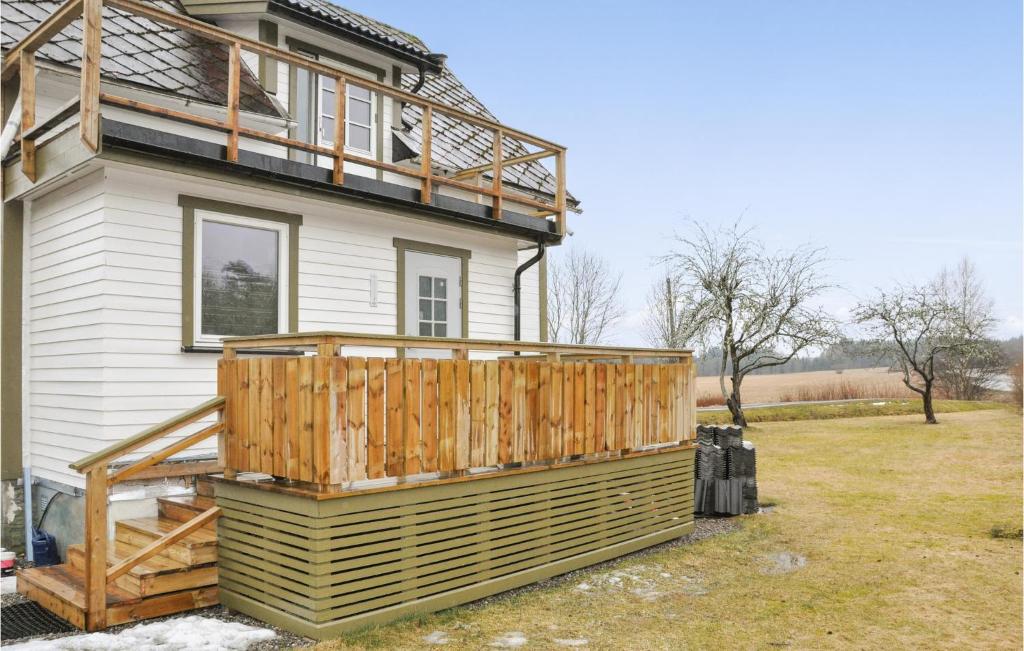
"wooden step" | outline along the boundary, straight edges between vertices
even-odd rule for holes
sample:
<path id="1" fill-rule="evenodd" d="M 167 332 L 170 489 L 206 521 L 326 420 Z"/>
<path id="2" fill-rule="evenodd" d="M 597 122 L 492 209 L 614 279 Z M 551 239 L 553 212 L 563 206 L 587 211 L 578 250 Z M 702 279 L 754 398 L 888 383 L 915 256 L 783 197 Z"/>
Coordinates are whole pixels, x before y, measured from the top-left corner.
<path id="1" fill-rule="evenodd" d="M 203 528 L 190 534 L 161 551 L 159 555 L 179 562 L 188 566 L 204 565 L 217 562 L 217 539 L 215 531 Z M 117 521 L 115 525 L 115 539 L 119 542 L 141 548 L 157 540 L 181 525 L 178 521 L 165 518 L 137 518 Z"/>
<path id="2" fill-rule="evenodd" d="M 214 498 L 200 495 L 192 495 L 190 496 L 164 497 L 157 498 L 159 516 L 168 519 L 184 523 L 192 519 L 203 512 L 215 506 Z M 217 525 L 215 520 L 207 524 L 204 528 L 215 530 Z"/>
<path id="3" fill-rule="evenodd" d="M 17 571 L 17 587 L 19 592 L 82 630 L 86 628 L 86 614 L 85 577 L 81 571 L 67 564 L 25 569 Z M 207 607 L 219 603 L 218 587 L 214 585 L 190 590 L 184 590 L 142 598 L 128 593 L 116 586 L 107 585 L 107 603 L 106 624 L 110 626 Z"/>
<path id="4" fill-rule="evenodd" d="M 17 571 L 17 588 L 19 592 L 74 625 L 82 629 L 86 627 L 85 615 L 86 611 L 85 578 L 82 571 L 67 564 L 25 569 Z M 124 607 L 139 603 L 142 599 L 117 587 L 107 585 L 107 609 Z"/>
<path id="5" fill-rule="evenodd" d="M 115 580 L 116 585 L 129 593 L 145 597 L 158 594 L 215 585 L 218 577 L 216 564 L 192 567 L 171 559 L 157 555 L 134 567 L 126 574 L 119 577 Z M 114 542 L 108 549 L 107 566 L 112 566 L 130 557 L 139 551 L 137 547 L 121 542 Z M 67 552 L 68 562 L 76 569 L 84 571 L 85 560 L 84 545 L 69 545 Z"/>

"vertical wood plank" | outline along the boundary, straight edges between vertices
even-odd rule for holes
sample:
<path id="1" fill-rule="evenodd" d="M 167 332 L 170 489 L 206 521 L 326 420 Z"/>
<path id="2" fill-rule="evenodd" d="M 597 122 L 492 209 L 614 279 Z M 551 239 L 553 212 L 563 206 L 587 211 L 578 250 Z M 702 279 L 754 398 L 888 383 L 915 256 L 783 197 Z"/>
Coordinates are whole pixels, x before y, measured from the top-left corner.
<path id="1" fill-rule="evenodd" d="M 314 396 L 313 481 L 321 485 L 330 485 L 330 451 L 331 425 L 330 382 L 332 356 L 323 356 L 319 355 L 313 358 L 314 368 Z"/>
<path id="2" fill-rule="evenodd" d="M 503 152 L 503 132 L 501 128 L 494 130 L 492 145 L 492 189 L 494 193 L 492 200 L 492 218 L 496 220 L 501 220 L 503 208 L 502 198 Z"/>
<path id="3" fill-rule="evenodd" d="M 273 469 L 271 474 L 277 477 L 285 477 L 287 465 L 286 450 L 287 431 L 286 416 L 286 358 L 277 357 L 272 360 L 272 447 Z"/>
<path id="4" fill-rule="evenodd" d="M 362 357 L 348 357 L 348 393 L 346 405 L 348 416 L 347 436 L 348 440 L 348 476 L 350 481 L 354 481 L 367 478 L 367 456 L 368 458 L 366 427 L 366 359 Z"/>
<path id="5" fill-rule="evenodd" d="M 80 118 L 79 131 L 81 141 L 93 152 L 98 152 L 100 144 L 100 76 L 102 49 L 102 0 L 84 0 L 82 10 L 83 33 L 82 38 L 82 64 L 80 84 Z"/>
<path id="6" fill-rule="evenodd" d="M 485 406 L 485 450 L 484 465 L 493 466 L 498 464 L 499 416 L 499 396 L 500 390 L 499 379 L 498 362 L 493 360 L 484 362 L 486 387 Z"/>
<path id="7" fill-rule="evenodd" d="M 244 361 L 249 368 L 249 388 L 248 392 L 249 418 L 249 425 L 247 439 L 247 450 L 248 462 L 246 467 L 248 471 L 260 472 L 260 452 L 259 448 L 260 438 L 260 422 L 261 414 L 259 397 L 261 381 L 261 368 L 258 358 L 251 358 Z"/>
<path id="8" fill-rule="evenodd" d="M 587 397 L 586 364 L 578 361 L 574 366 L 574 410 L 573 455 L 581 455 L 586 453 L 586 429 Z"/>
<path id="9" fill-rule="evenodd" d="M 526 410 L 525 419 L 526 431 L 524 439 L 525 459 L 530 461 L 537 460 L 539 428 L 538 390 L 539 386 L 539 363 L 531 362 L 526 364 Z"/>
<path id="10" fill-rule="evenodd" d="M 561 361 L 551 362 L 550 399 L 550 447 L 549 452 L 550 458 L 555 459 L 565 456 L 562 450 L 562 414 L 564 381 L 563 377 L 564 365 Z"/>
<path id="11" fill-rule="evenodd" d="M 299 472 L 300 481 L 315 482 L 313 471 L 314 438 L 313 423 L 313 357 L 304 356 L 299 358 Z"/>
<path id="12" fill-rule="evenodd" d="M 439 403 L 438 394 L 438 368 L 437 361 L 433 359 L 424 359 L 422 363 L 423 385 L 423 394 L 421 419 L 422 423 L 422 468 L 423 472 L 436 472 L 438 468 L 438 407 Z"/>
<path id="13" fill-rule="evenodd" d="M 470 449 L 469 462 L 471 467 L 481 467 L 485 465 L 486 447 L 486 432 L 485 408 L 486 400 L 486 378 L 484 365 L 483 361 L 470 361 Z"/>
<path id="14" fill-rule="evenodd" d="M 593 454 L 596 450 L 596 439 L 595 432 L 596 428 L 597 388 L 597 376 L 595 364 L 589 362 L 584 364 L 585 374 L 585 386 L 584 403 L 585 407 L 584 422 L 584 453 L 589 454 Z"/>
<path id="15" fill-rule="evenodd" d="M 273 417 L 273 370 L 272 359 L 268 357 L 263 357 L 258 360 L 260 367 L 260 432 L 259 444 L 260 458 L 259 471 L 273 476 L 274 464 Z"/>
<path id="16" fill-rule="evenodd" d="M 366 453 L 367 476 L 371 479 L 385 477 L 392 467 L 388 455 L 394 453 L 387 444 L 386 415 L 387 408 L 385 392 L 386 373 L 385 360 L 381 358 L 369 358 L 365 361 L 367 366 L 366 393 L 366 436 L 367 440 Z M 397 384 L 401 392 L 400 377 Z"/>
<path id="17" fill-rule="evenodd" d="M 236 42 L 229 45 L 229 66 L 227 96 L 227 112 L 226 121 L 228 133 L 226 159 L 230 162 L 238 162 L 239 134 L 240 86 L 241 70 L 241 51 L 240 44 Z"/>
<path id="18" fill-rule="evenodd" d="M 286 409 L 285 420 L 287 435 L 285 477 L 296 482 L 300 477 L 300 436 L 299 404 L 300 400 L 299 391 L 299 358 L 291 358 L 286 361 L 285 369 L 286 377 L 286 400 L 285 405 Z"/>
<path id="19" fill-rule="evenodd" d="M 526 441 L 528 429 L 527 418 L 527 389 L 526 362 L 516 361 L 513 364 L 513 388 L 512 407 L 513 415 L 512 462 L 522 462 L 526 460 L 526 453 L 527 445 Z"/>
<path id="20" fill-rule="evenodd" d="M 595 389 L 594 452 L 605 452 L 606 432 L 607 402 L 607 365 L 603 363 L 599 363 L 595 365 Z"/>
<path id="21" fill-rule="evenodd" d="M 223 414 L 224 428 L 219 437 L 220 441 L 218 451 L 219 464 L 225 468 L 225 472 L 229 474 L 234 472 L 234 437 L 233 433 L 234 423 L 233 412 L 236 401 L 236 397 L 234 389 L 235 373 L 234 364 L 236 360 L 222 359 L 218 360 L 218 395 L 223 396 L 225 400 Z"/>
<path id="22" fill-rule="evenodd" d="M 575 396 L 574 389 L 575 367 L 574 363 L 562 363 L 562 373 L 563 387 L 562 392 L 563 404 L 562 411 L 561 452 L 562 456 L 570 456 L 575 454 L 574 441 L 574 404 Z"/>
<path id="23" fill-rule="evenodd" d="M 615 370 L 615 389 L 616 395 L 615 406 L 615 434 L 612 446 L 614 450 L 621 450 L 626 448 L 626 422 L 628 417 L 626 413 L 627 398 L 626 394 L 625 377 L 625 368 L 623 364 L 618 364 L 613 367 Z"/>
<path id="24" fill-rule="evenodd" d="M 108 465 L 102 464 L 88 471 L 86 475 L 85 498 L 85 528 L 84 537 L 86 565 L 85 564 L 86 618 L 87 628 L 92 631 L 104 629 L 106 625 L 106 585 L 108 531 L 107 512 L 107 479 Z"/>
<path id="25" fill-rule="evenodd" d="M 697 417 L 696 401 L 697 389 L 696 383 L 697 379 L 697 368 L 691 357 L 689 360 L 688 402 L 689 406 L 689 420 L 687 432 L 687 439 L 691 440 L 696 437 Z"/>
<path id="26" fill-rule="evenodd" d="M 421 164 L 420 171 L 422 176 L 421 183 L 421 202 L 427 204 L 431 203 L 432 182 L 430 177 L 432 173 L 432 107 L 428 105 L 422 108 L 421 133 Z"/>
<path id="27" fill-rule="evenodd" d="M 330 396 L 331 421 L 329 454 L 330 458 L 330 484 L 336 484 L 342 483 L 348 480 L 348 460 L 347 395 L 348 391 L 347 368 L 347 360 L 339 357 L 329 357 L 331 367 L 329 392 Z"/>
<path id="28" fill-rule="evenodd" d="M 438 361 L 438 390 L 439 396 L 438 419 L 438 470 L 444 472 L 450 472 L 455 469 L 456 461 L 455 451 L 456 445 L 456 414 L 455 373 L 453 360 L 446 359 Z"/>
<path id="29" fill-rule="evenodd" d="M 470 385 L 470 364 L 469 360 L 455 360 L 455 404 L 456 426 L 455 451 L 455 470 L 464 470 L 470 467 L 471 394 Z"/>
<path id="30" fill-rule="evenodd" d="M 538 369 L 537 401 L 536 405 L 537 413 L 537 428 L 535 438 L 535 458 L 539 460 L 547 460 L 552 458 L 551 407 L 552 394 L 551 387 L 551 362 L 546 361 L 532 364 Z"/>
<path id="31" fill-rule="evenodd" d="M 621 364 L 623 376 L 623 411 L 622 415 L 623 419 L 623 449 L 631 449 L 634 445 L 634 419 L 635 397 L 635 369 L 633 364 L 625 362 Z"/>
<path id="32" fill-rule="evenodd" d="M 665 364 L 659 364 L 656 368 L 658 403 L 657 442 L 662 443 L 668 441 L 669 413 L 669 405 L 668 394 L 670 387 L 669 365 Z"/>
<path id="33" fill-rule="evenodd" d="M 617 426 L 617 398 L 616 371 L 617 365 L 613 365 L 605 363 L 606 378 L 605 419 L 603 448 L 607 451 L 619 449 L 615 445 Z"/>
<path id="34" fill-rule="evenodd" d="M 387 475 L 393 477 L 399 477 L 403 476 L 405 458 L 403 425 L 404 415 L 404 389 L 402 359 L 392 358 L 386 361 L 386 451 Z M 371 416 L 370 421 L 372 425 L 374 418 L 374 409 L 371 402 L 370 412 Z M 373 373 L 371 369 L 370 378 L 371 393 L 374 387 Z"/>
<path id="35" fill-rule="evenodd" d="M 649 445 L 657 442 L 659 395 L 659 375 L 657 365 L 645 365 L 645 383 L 647 391 L 647 427 L 645 443 Z"/>
<path id="36" fill-rule="evenodd" d="M 632 449 L 643 446 L 645 423 L 644 377 L 643 366 L 637 364 L 633 364 L 634 374 L 634 396 L 633 419 L 633 440 L 631 445 Z"/>
<path id="37" fill-rule="evenodd" d="M 404 463 L 403 476 L 414 475 L 422 472 L 421 453 L 422 444 L 421 439 L 421 390 L 422 384 L 420 359 L 405 359 L 402 371 L 404 383 Z"/>
<path id="38" fill-rule="evenodd" d="M 514 435 L 513 393 L 514 375 L 513 363 L 509 360 L 502 360 L 498 362 L 499 388 L 499 420 L 498 453 L 497 464 L 508 464 L 512 459 L 512 443 Z"/>

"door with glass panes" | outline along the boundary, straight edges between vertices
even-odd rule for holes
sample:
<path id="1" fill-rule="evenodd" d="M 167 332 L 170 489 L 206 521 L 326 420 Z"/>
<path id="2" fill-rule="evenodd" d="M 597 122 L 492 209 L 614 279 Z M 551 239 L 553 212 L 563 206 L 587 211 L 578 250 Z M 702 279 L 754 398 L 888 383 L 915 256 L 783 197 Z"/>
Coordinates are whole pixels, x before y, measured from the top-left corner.
<path id="1" fill-rule="evenodd" d="M 407 251 L 405 255 L 405 333 L 411 335 L 445 337 L 462 337 L 462 303 L 461 279 L 462 262 L 460 258 L 412 251 Z M 415 351 L 416 356 L 426 356 L 445 351 Z"/>

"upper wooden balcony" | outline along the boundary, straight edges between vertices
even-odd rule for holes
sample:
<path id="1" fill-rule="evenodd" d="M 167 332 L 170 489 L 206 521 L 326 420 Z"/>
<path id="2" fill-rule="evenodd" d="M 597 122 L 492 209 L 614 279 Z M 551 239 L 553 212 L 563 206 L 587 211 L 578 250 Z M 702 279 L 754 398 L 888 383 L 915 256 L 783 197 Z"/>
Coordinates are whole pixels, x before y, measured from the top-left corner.
<path id="1" fill-rule="evenodd" d="M 78 131 L 84 148 L 94 153 L 100 149 L 102 113 L 104 105 L 143 113 L 225 134 L 225 161 L 238 163 L 240 138 L 259 141 L 330 158 L 334 162 L 330 180 L 337 186 L 344 185 L 346 164 L 362 166 L 410 178 L 419 183 L 421 203 L 429 204 L 441 185 L 491 203 L 491 218 L 501 219 L 505 203 L 537 219 L 554 219 L 558 236 L 564 235 L 566 209 L 565 148 L 551 141 L 375 81 L 351 75 L 334 66 L 256 41 L 183 15 L 172 13 L 132 0 L 68 0 L 5 55 L 1 70 L 4 81 L 19 72 L 22 107 L 20 138 L 21 170 L 32 184 L 37 180 L 36 142 L 76 113 L 80 115 Z M 335 80 L 337 117 L 344 116 L 349 87 L 363 89 L 418 108 L 422 116 L 422 151 L 416 164 L 388 162 L 345 152 L 345 119 L 336 119 L 332 147 L 314 144 L 244 124 L 240 109 L 240 90 L 243 67 L 242 52 L 249 52 Z M 227 101 L 219 117 L 188 110 L 180 110 L 118 95 L 114 84 L 101 87 L 100 70 L 104 6 L 131 16 L 136 16 L 191 33 L 227 48 Z M 36 108 L 36 51 L 78 17 L 83 17 L 80 95 L 51 115 L 39 117 Z M 478 132 L 491 134 L 491 158 L 472 168 L 443 172 L 431 159 L 436 115 L 470 126 Z M 503 170 L 554 157 L 555 190 L 552 197 L 528 193 L 503 183 Z"/>

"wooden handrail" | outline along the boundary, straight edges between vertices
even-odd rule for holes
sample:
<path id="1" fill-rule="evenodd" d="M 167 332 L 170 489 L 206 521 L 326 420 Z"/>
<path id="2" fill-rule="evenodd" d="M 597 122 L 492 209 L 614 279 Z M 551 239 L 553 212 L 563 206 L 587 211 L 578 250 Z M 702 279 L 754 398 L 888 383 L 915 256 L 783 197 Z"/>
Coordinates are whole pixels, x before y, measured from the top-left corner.
<path id="1" fill-rule="evenodd" d="M 108 483 L 112 485 L 121 482 L 145 469 L 162 461 L 177 453 L 182 451 L 222 431 L 224 427 L 223 422 L 218 422 L 178 441 L 126 467 L 120 469 L 109 477 Z"/>
<path id="2" fill-rule="evenodd" d="M 132 556 L 109 568 L 106 573 L 106 583 L 111 582 L 128 572 L 137 565 L 156 555 L 171 545 L 197 530 L 221 515 L 221 508 L 214 506 L 179 526 L 140 550 Z"/>
<path id="3" fill-rule="evenodd" d="M 88 472 L 95 467 L 108 464 L 111 460 L 132 451 L 181 428 L 197 421 L 223 408 L 225 401 L 224 396 L 218 396 L 212 399 L 149 428 L 136 435 L 114 444 L 100 451 L 85 457 L 69 465 L 73 469 L 83 473 Z"/>
<path id="4" fill-rule="evenodd" d="M 400 348 L 415 348 L 441 350 L 514 352 L 556 354 L 596 357 L 621 357 L 626 356 L 687 358 L 692 357 L 692 351 L 685 349 L 668 349 L 530 342 L 484 339 L 407 336 L 320 331 L 307 333 L 275 335 L 264 335 L 227 338 L 223 341 L 225 356 L 232 356 L 239 352 L 264 348 L 316 347 L 322 344 L 333 346 L 358 346 Z"/>

